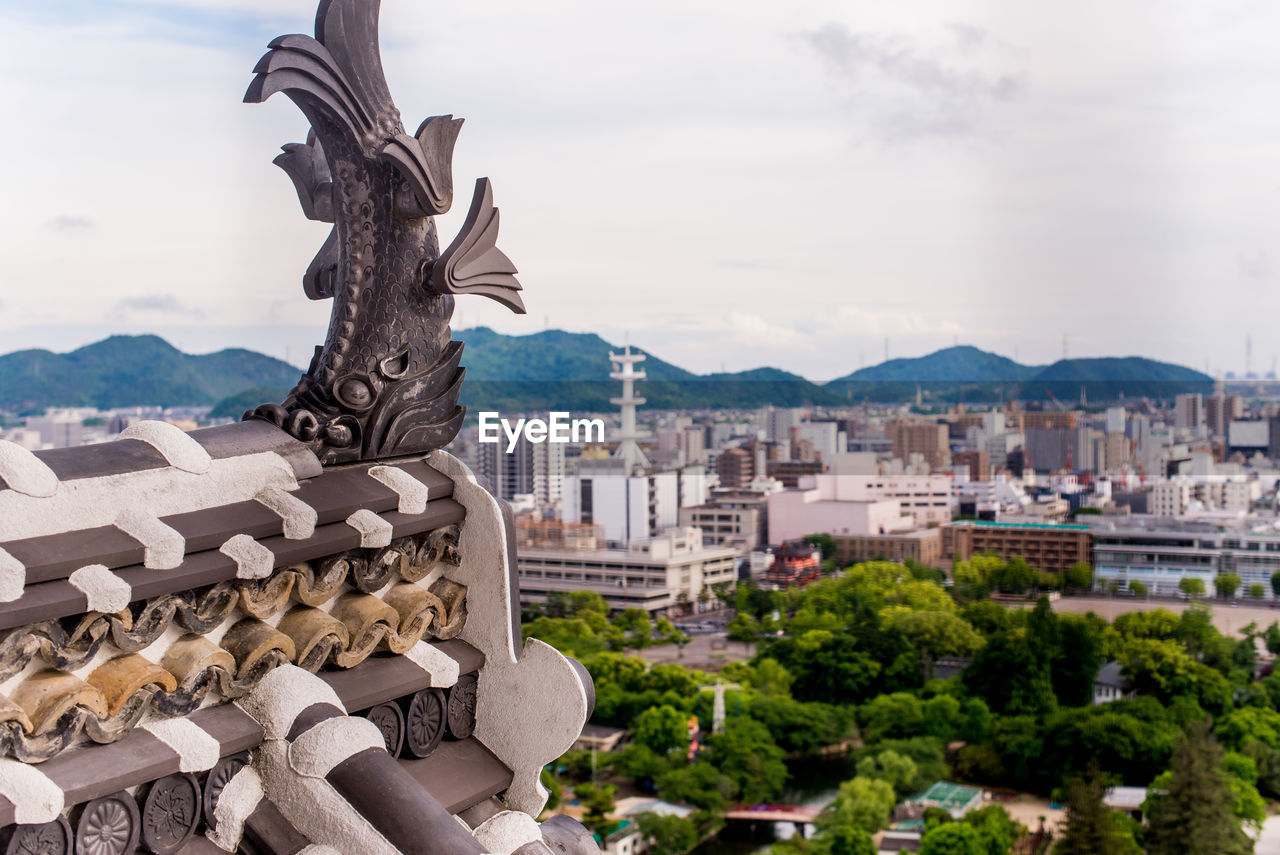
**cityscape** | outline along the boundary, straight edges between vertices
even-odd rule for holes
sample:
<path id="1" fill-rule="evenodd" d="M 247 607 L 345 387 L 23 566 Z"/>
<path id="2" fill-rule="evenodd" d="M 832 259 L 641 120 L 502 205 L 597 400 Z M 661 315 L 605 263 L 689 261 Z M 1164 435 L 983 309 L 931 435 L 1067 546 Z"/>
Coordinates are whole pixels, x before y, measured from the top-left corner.
<path id="1" fill-rule="evenodd" d="M 1270 376 L 1220 378 L 1204 393 L 1065 403 L 1060 398 L 954 403 L 937 383 L 902 402 L 655 411 L 646 405 L 646 353 L 624 345 L 598 365 L 601 382 L 613 385 L 612 411 L 569 414 L 547 399 L 541 433 L 513 429 L 517 413 L 472 414 L 448 447 L 511 512 L 525 635 L 547 640 L 600 670 L 630 661 L 722 685 L 711 694 L 654 695 L 651 713 L 626 712 L 630 689 L 617 687 L 551 776 L 564 791 L 577 784 L 579 811 L 594 811 L 608 852 L 803 852 L 832 842 L 831 810 L 882 817 L 858 820 L 882 852 L 917 851 L 938 807 L 1022 852 L 1070 840 L 1075 804 L 1055 779 L 1013 769 L 999 718 L 1037 708 L 1066 728 L 1071 704 L 1105 731 L 1122 725 L 1096 716 L 1112 705 L 1149 724 L 1142 703 L 1170 704 L 1187 690 L 1206 713 L 1243 725 L 1271 708 L 1214 696 L 1245 684 L 1268 698 L 1271 662 L 1280 645 L 1280 424 L 1280 398 Z M 902 623 L 898 638 L 931 637 L 911 658 L 873 666 L 906 673 L 831 683 L 796 645 L 806 638 L 838 668 L 825 601 L 849 587 L 880 602 Z M 202 407 L 59 408 L 5 415 L 0 440 L 34 451 L 109 443 L 132 425 L 159 420 L 186 431 L 230 421 Z M 737 797 L 707 799 L 653 754 L 663 746 L 699 757 L 745 709 L 771 703 L 778 758 L 759 784 L 722 782 Z M 1060 638 L 1107 631 L 1062 654 L 1081 661 L 1047 670 L 1048 695 L 1037 700 L 984 686 L 985 656 L 1012 655 L 1044 607 Z M 1110 811 L 1146 819 L 1119 837 L 1150 840 L 1154 829 L 1143 768 L 1121 750 L 1101 778 L 1081 778 Z M 925 730 L 890 721 L 955 704 L 944 753 L 935 755 Z M 1264 736 L 1222 735 L 1255 768 L 1271 762 Z M 1192 631 L 1226 657 L 1220 674 L 1181 646 Z M 1116 639 L 1158 641 L 1182 665 L 1150 660 Z M 1270 780 L 1257 773 L 1250 828 L 1260 828 Z M 959 713 L 986 716 L 986 734 L 964 738 Z M 770 821 L 742 806 L 751 795 L 773 808 Z M 850 781 L 889 788 L 853 796 Z M 858 703 L 854 718 L 844 718 L 842 696 Z M 1205 675 L 1173 677 L 1194 663 Z M 570 433 L 570 415 L 588 429 Z M 913 613 L 930 626 L 910 628 Z"/>

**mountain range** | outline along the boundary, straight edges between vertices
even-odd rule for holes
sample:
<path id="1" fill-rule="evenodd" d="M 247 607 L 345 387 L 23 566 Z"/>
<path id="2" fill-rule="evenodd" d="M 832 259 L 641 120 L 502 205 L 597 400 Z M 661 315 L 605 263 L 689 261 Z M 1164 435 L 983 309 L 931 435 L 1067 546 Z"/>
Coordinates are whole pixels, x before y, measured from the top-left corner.
<path id="1" fill-rule="evenodd" d="M 1083 395 L 1090 403 L 1137 397 L 1169 398 L 1184 392 L 1210 392 L 1213 379 L 1192 369 L 1139 357 L 1061 360 L 1047 366 L 1030 366 L 969 346 L 956 346 L 914 359 L 896 359 L 858 370 L 823 385 L 769 366 L 740 372 L 696 374 L 634 347 L 648 358 L 639 366 L 647 375 L 637 390 L 653 409 L 833 405 L 870 401 L 889 402 L 912 401 L 918 395 L 932 402 L 1059 398 L 1074 401 Z M 0 409 L 25 413 L 53 406 L 215 405 L 216 414 L 234 417 L 258 403 L 280 400 L 300 375 L 297 367 L 250 350 L 230 349 L 206 355 L 186 355 L 157 336 L 114 336 L 65 354 L 32 349 L 0 356 Z M 608 399 L 618 394 L 618 383 L 608 378 L 608 353 L 622 350 L 594 334 L 553 330 L 513 337 L 482 327 L 454 331 L 465 344 L 463 402 L 470 407 L 515 412 L 560 408 L 584 413 L 615 409 Z"/>

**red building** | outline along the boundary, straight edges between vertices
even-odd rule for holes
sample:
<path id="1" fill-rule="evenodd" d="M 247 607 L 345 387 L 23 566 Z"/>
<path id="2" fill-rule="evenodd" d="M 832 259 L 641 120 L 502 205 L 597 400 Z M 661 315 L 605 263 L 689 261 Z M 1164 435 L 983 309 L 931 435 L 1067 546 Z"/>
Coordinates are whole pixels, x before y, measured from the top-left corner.
<path id="1" fill-rule="evenodd" d="M 765 582 L 781 587 L 802 586 L 817 580 L 821 573 L 820 550 L 803 540 L 787 541 L 775 552 L 773 565 L 765 572 Z"/>

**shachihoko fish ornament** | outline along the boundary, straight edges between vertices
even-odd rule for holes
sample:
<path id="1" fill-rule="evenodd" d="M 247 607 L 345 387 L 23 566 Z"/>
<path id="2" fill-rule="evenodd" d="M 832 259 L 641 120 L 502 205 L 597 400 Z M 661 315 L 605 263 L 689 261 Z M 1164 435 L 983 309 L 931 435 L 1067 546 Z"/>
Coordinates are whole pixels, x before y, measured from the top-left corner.
<path id="1" fill-rule="evenodd" d="M 307 372 L 281 404 L 262 404 L 244 417 L 270 420 L 311 447 L 325 464 L 423 453 L 447 444 L 459 430 L 465 411 L 457 402 L 465 370 L 459 366 L 463 343 L 450 340 L 454 294 L 481 294 L 524 314 L 515 267 L 496 246 L 499 218 L 487 177 L 477 180 L 470 210 L 458 237 L 441 253 L 433 216 L 450 210 L 453 194 L 452 151 L 463 120 L 448 115 L 429 117 L 412 136 L 406 132 L 385 80 L 378 45 L 379 0 L 321 0 L 313 37 L 293 34 L 276 38 L 259 62 L 244 101 L 258 104 L 276 92 L 286 93 L 312 124 L 306 143 L 288 143 L 275 161 L 292 179 L 305 216 L 334 226 L 303 277 L 304 292 L 312 299 L 334 300 L 326 341 L 318 347 Z"/>

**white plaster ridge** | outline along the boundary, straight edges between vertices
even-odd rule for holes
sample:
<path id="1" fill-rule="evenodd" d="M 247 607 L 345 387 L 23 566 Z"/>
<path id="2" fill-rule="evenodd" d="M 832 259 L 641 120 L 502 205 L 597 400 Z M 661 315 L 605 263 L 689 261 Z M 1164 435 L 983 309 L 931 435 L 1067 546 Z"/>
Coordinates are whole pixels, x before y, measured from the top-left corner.
<path id="1" fill-rule="evenodd" d="M 278 487 L 273 486 L 264 490 L 254 497 L 256 501 L 265 506 L 282 519 L 284 538 L 298 540 L 310 538 L 313 534 L 318 520 L 318 515 L 316 510 L 292 494 Z"/>
<path id="2" fill-rule="evenodd" d="M 26 448 L 8 440 L 0 440 L 0 476 L 11 489 L 28 496 L 39 498 L 51 497 L 56 493 L 59 482 L 57 477 L 47 465 Z"/>
<path id="3" fill-rule="evenodd" d="M 204 474 L 210 469 L 212 460 L 207 451 L 193 438 L 175 425 L 165 422 L 150 420 L 143 420 L 130 425 L 121 433 L 120 438 L 138 440 L 150 445 L 162 454 L 171 467 L 195 474 Z"/>
<path id="4" fill-rule="evenodd" d="M 25 564 L 0 547 L 0 602 L 11 602 L 21 597 L 25 586 L 26 572 Z"/>
<path id="5" fill-rule="evenodd" d="M 527 843 L 534 841 L 543 841 L 539 825 L 528 813 L 506 810 L 494 815 L 475 828 L 472 836 L 492 855 L 508 855 Z"/>
<path id="6" fill-rule="evenodd" d="M 149 732 L 179 755 L 179 772 L 198 772 L 210 769 L 220 760 L 221 747 L 217 739 L 194 723 L 184 718 L 175 718 L 154 721 L 141 725 L 141 729 Z"/>
<path id="7" fill-rule="evenodd" d="M 144 545 L 144 566 L 150 569 L 172 569 L 181 565 L 185 555 L 185 539 L 181 534 L 156 517 L 137 510 L 126 510 L 117 517 L 114 524 L 119 529 Z"/>
<path id="8" fill-rule="evenodd" d="M 363 508 L 352 514 L 346 519 L 346 523 L 360 533 L 361 539 L 360 546 L 364 548 L 375 548 L 388 546 L 391 542 L 393 533 L 393 526 L 388 522 L 369 509 Z"/>
<path id="9" fill-rule="evenodd" d="M 218 551 L 233 559 L 237 565 L 237 579 L 262 579 L 270 576 L 274 568 L 275 556 L 273 552 L 246 534 L 237 534 L 225 541 Z"/>
<path id="10" fill-rule="evenodd" d="M 350 757 L 371 748 L 385 749 L 385 740 L 379 728 L 368 718 L 343 716 L 327 719 L 318 723 L 294 739 L 288 751 L 288 761 L 291 768 L 304 777 L 323 778 L 336 766 Z"/>
<path id="11" fill-rule="evenodd" d="M 397 493 L 399 497 L 398 512 L 408 514 L 420 514 L 425 512 L 428 499 L 428 487 L 408 473 L 398 467 L 382 465 L 375 465 L 368 470 L 369 475 Z"/>
<path id="12" fill-rule="evenodd" d="M 24 824 L 36 824 L 48 822 L 57 818 L 64 806 L 65 796 L 61 788 L 35 766 L 4 757 L 0 762 L 0 795 L 6 798 L 13 804 L 14 822 Z"/>
<path id="13" fill-rule="evenodd" d="M 320 678 L 294 665 L 284 664 L 270 671 L 250 693 L 234 703 L 264 728 L 264 739 L 281 740 L 285 738 L 298 714 L 316 703 L 327 703 L 345 712 L 345 708 L 332 688 Z"/>
<path id="14" fill-rule="evenodd" d="M 34 537 L 114 524 L 121 508 L 132 508 L 160 518 L 251 500 L 269 486 L 297 489 L 297 479 L 288 461 L 273 451 L 215 460 L 207 473 L 198 475 L 167 467 L 70 480 L 60 483 L 52 498 L 33 498 L 12 489 L 0 490 L 0 519 L 3 523 L 6 540 Z M 110 449 L 111 442 L 98 447 Z"/>
<path id="15" fill-rule="evenodd" d="M 132 590 L 130 585 L 103 565 L 96 564 L 83 567 L 70 574 L 68 581 L 71 585 L 86 595 L 88 602 L 87 611 L 110 614 L 118 612 L 126 608 L 132 598 Z"/>
<path id="16" fill-rule="evenodd" d="M 244 823 L 257 807 L 264 795 L 261 778 L 251 766 L 244 766 L 227 782 L 219 796 L 215 810 L 216 828 L 206 831 L 206 837 L 225 852 L 236 852 L 242 837 Z"/>
<path id="17" fill-rule="evenodd" d="M 418 666 L 430 676 L 430 686 L 436 688 L 449 688 L 457 682 L 460 671 L 459 662 L 426 641 L 420 641 L 406 652 L 405 657 Z"/>

